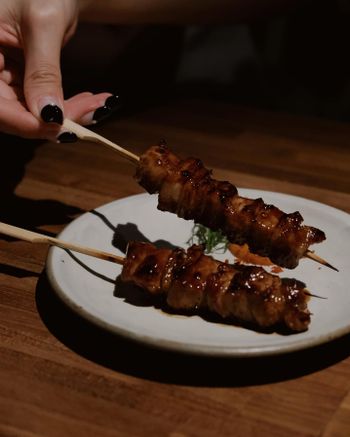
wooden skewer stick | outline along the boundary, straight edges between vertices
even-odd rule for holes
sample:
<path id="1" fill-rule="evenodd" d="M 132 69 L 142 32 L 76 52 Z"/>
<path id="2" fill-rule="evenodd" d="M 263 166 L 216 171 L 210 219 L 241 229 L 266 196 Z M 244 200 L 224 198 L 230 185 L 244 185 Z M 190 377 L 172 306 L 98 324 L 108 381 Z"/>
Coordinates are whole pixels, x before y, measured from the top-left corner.
<path id="1" fill-rule="evenodd" d="M 76 134 L 78 138 L 84 140 L 93 142 L 103 144 L 111 148 L 116 151 L 122 156 L 130 161 L 136 165 L 139 161 L 139 157 L 126 149 L 96 133 L 70 120 L 65 119 L 63 125 L 67 130 Z"/>
<path id="2" fill-rule="evenodd" d="M 124 257 L 118 256 L 113 254 L 88 247 L 79 245 L 65 241 L 39 233 L 27 230 L 4 223 L 0 222 L 0 233 L 8 236 L 33 243 L 38 243 L 47 244 L 65 249 L 70 250 L 101 259 L 123 265 L 124 261 Z M 305 256 L 334 270 L 339 271 L 337 269 L 321 258 L 310 251 L 308 251 Z"/>
<path id="3" fill-rule="evenodd" d="M 38 243 L 47 244 L 70 250 L 104 260 L 123 265 L 124 261 L 124 257 L 118 256 L 111 253 L 106 252 L 83 246 L 68 242 L 55 238 L 39 233 L 30 231 L 17 227 L 4 223 L 0 222 L 0 233 L 15 238 L 33 243 Z"/>
<path id="4" fill-rule="evenodd" d="M 338 272 L 340 271 L 322 258 L 317 255 L 313 252 L 308 250 L 304 256 L 323 265 L 328 267 Z"/>
<path id="5" fill-rule="evenodd" d="M 94 142 L 106 145 L 110 147 L 116 151 L 122 156 L 130 161 L 134 164 L 138 164 L 140 158 L 136 155 L 124 148 L 114 143 L 100 135 L 70 120 L 65 119 L 63 125 L 65 127 L 70 131 L 76 134 L 80 139 Z M 304 256 L 332 269 L 338 272 L 339 270 L 317 255 L 311 251 L 307 251 Z"/>

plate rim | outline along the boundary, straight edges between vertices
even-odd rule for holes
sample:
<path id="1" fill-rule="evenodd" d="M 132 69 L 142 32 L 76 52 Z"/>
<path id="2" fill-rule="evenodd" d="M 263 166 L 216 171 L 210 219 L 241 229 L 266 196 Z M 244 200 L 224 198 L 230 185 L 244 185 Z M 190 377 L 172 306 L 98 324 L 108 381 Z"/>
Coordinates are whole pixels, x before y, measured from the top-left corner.
<path id="1" fill-rule="evenodd" d="M 53 290 L 58 296 L 71 310 L 98 327 L 137 343 L 157 349 L 184 353 L 190 355 L 208 356 L 217 357 L 233 357 L 242 358 L 272 356 L 295 352 L 315 347 L 329 342 L 350 333 L 350 323 L 331 332 L 315 337 L 298 340 L 281 345 L 249 346 L 244 347 L 240 346 L 220 346 L 200 344 L 186 343 L 175 340 L 158 338 L 153 336 L 133 332 L 125 328 L 114 325 L 92 314 L 69 297 L 55 278 L 53 271 L 53 258 L 55 253 L 58 248 L 54 247 L 50 247 L 45 264 L 45 270 L 48 278 Z M 280 195 L 313 203 L 313 204 L 331 209 L 333 213 L 340 214 L 349 219 L 350 215 L 347 212 L 315 200 L 282 192 L 266 190 L 258 190 L 250 188 L 239 188 L 240 191 L 245 191 L 248 196 L 250 192 L 267 193 L 273 195 Z M 108 209 L 117 202 L 134 201 L 142 197 L 148 198 L 150 195 L 146 193 L 139 193 L 129 196 L 125 196 L 94 208 L 93 210 Z M 91 211 L 87 211 L 69 223 L 64 228 L 57 236 L 59 239 L 72 226 L 76 225 L 78 221 L 83 220 Z M 298 336 L 298 332 L 294 335 Z"/>

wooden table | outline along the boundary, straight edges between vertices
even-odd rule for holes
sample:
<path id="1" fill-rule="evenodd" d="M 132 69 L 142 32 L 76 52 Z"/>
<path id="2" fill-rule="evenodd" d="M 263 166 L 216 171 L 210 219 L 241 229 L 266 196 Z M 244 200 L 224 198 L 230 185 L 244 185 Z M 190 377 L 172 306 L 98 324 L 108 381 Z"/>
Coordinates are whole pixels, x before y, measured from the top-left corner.
<path id="1" fill-rule="evenodd" d="M 350 435 L 350 335 L 314 349 L 272 358 L 246 359 L 211 359 L 157 351 L 119 338 L 88 323 L 65 307 L 51 289 L 44 272 L 47 247 L 1 237 L 0 242 L 0 431 L 1 437 L 64 436 L 153 436 L 184 437 L 194 436 L 345 437 Z M 302 118 L 241 108 L 219 103 L 200 101 L 175 101 L 118 119 L 110 120 L 95 130 L 138 153 L 163 137 L 178 154 L 199 156 L 214 169 L 216 178 L 228 178 L 238 186 L 285 192 L 318 200 L 350 213 L 350 125 L 325 120 Z M 54 235 L 75 217 L 104 203 L 143 191 L 132 178 L 134 168 L 112 151 L 99 145 L 86 143 L 62 144 L 27 142 L 5 138 L 1 142 L 2 152 L 1 175 L 2 205 L 1 220 Z"/>

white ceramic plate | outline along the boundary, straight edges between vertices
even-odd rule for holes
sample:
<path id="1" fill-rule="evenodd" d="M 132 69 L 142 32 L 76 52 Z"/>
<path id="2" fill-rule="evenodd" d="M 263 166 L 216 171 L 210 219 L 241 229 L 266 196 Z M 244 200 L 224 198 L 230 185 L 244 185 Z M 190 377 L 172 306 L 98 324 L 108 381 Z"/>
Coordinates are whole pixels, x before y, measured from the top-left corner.
<path id="1" fill-rule="evenodd" d="M 350 215 L 329 206 L 302 198 L 278 193 L 241 189 L 240 194 L 252 198 L 261 197 L 267 202 L 275 205 L 286 212 L 300 211 L 306 223 L 326 231 L 327 241 L 314 246 L 317 253 L 339 269 L 338 273 L 307 259 L 302 260 L 295 270 L 284 270 L 281 276 L 294 277 L 306 283 L 310 291 L 327 299 L 310 298 L 309 307 L 313 315 L 309 331 L 290 335 L 258 333 L 245 328 L 207 321 L 197 315 L 190 316 L 170 315 L 150 305 L 130 303 L 122 289 L 116 289 L 115 280 L 121 271 L 121 266 L 80 254 L 74 254 L 75 259 L 67 252 L 58 248 L 51 248 L 47 263 L 47 270 L 50 282 L 60 297 L 74 310 L 99 326 L 123 336 L 157 347 L 189 353 L 219 356 L 251 356 L 276 354 L 298 350 L 323 343 L 350 332 L 350 295 L 348 275 L 350 268 Z M 122 255 L 112 244 L 114 233 L 112 226 L 134 224 L 143 235 L 152 242 L 163 239 L 175 245 L 184 247 L 191 234 L 193 222 L 183 220 L 170 213 L 157 211 L 157 196 L 141 194 L 112 202 L 96 209 L 97 214 L 92 212 L 86 213 L 68 225 L 60 235 L 62 239 Z M 223 255 L 213 254 L 217 259 L 228 259 L 227 253 Z"/>

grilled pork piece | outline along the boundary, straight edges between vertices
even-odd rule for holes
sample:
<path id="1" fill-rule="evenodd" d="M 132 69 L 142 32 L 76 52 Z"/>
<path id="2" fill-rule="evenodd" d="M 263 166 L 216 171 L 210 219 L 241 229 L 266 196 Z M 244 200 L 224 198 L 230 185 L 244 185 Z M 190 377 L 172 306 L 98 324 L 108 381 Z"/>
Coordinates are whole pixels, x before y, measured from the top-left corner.
<path id="1" fill-rule="evenodd" d="M 237 244 L 248 244 L 250 251 L 261 256 L 267 256 L 274 263 L 282 267 L 295 268 L 308 250 L 310 245 L 323 241 L 326 237 L 322 231 L 313 227 L 302 225 L 303 219 L 299 212 L 288 214 L 271 205 L 265 204 L 262 199 L 250 199 L 238 196 L 236 187 L 226 181 L 217 181 L 211 177 L 211 173 L 199 159 L 191 158 L 181 160 L 176 156 L 164 145 L 150 147 L 141 157 L 135 176 L 139 183 L 150 193 L 159 193 L 158 209 L 175 213 L 180 217 L 189 220 L 193 220 L 213 230 L 221 230 L 230 242 Z"/>
<path id="2" fill-rule="evenodd" d="M 121 276 L 122 281 L 133 283 L 153 294 L 165 294 L 168 306 L 177 310 L 195 310 L 201 308 L 206 308 L 218 314 L 224 318 L 233 319 L 251 323 L 261 328 L 267 328 L 283 325 L 294 332 L 307 330 L 310 321 L 310 314 L 307 308 L 307 301 L 309 297 L 304 284 L 292 279 L 281 279 L 259 267 L 222 263 L 209 256 L 204 255 L 202 246 L 192 246 L 187 251 L 180 249 L 158 249 L 150 243 L 133 242 L 129 245 Z"/>

